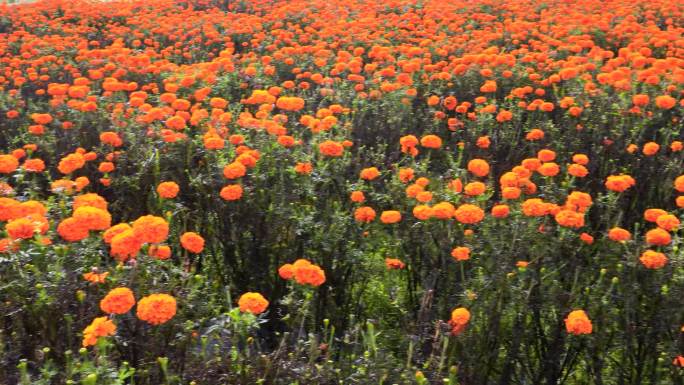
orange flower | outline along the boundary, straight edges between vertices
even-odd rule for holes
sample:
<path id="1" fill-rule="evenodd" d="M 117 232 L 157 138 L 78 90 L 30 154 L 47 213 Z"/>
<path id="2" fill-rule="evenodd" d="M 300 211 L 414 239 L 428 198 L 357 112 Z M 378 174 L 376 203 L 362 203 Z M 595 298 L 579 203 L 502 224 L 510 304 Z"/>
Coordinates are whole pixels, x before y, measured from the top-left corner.
<path id="1" fill-rule="evenodd" d="M 280 277 L 287 280 L 291 279 L 294 275 L 294 267 L 293 265 L 288 263 L 283 265 L 278 269 L 278 273 Z"/>
<path id="2" fill-rule="evenodd" d="M 464 224 L 474 224 L 479 222 L 484 219 L 485 213 L 480 207 L 474 205 L 468 204 L 464 204 L 455 209 L 454 215 L 457 221 Z"/>
<path id="3" fill-rule="evenodd" d="M 192 232 L 186 232 L 180 237 L 180 241 L 183 248 L 184 248 L 190 252 L 196 254 L 201 253 L 204 247 L 205 241 L 199 234 Z"/>
<path id="4" fill-rule="evenodd" d="M 643 154 L 647 156 L 652 156 L 656 154 L 659 151 L 660 147 L 657 143 L 653 142 L 649 142 L 644 145 L 644 146 L 642 150 Z"/>
<path id="5" fill-rule="evenodd" d="M 555 215 L 555 219 L 558 224 L 564 227 L 579 228 L 584 226 L 584 214 L 580 213 L 570 210 L 561 210 Z"/>
<path id="6" fill-rule="evenodd" d="M 269 303 L 260 293 L 252 292 L 248 292 L 241 295 L 238 301 L 238 305 L 241 312 L 248 312 L 257 315 L 264 312 L 268 308 Z"/>
<path id="7" fill-rule="evenodd" d="M 389 210 L 387 211 L 383 211 L 381 214 L 380 221 L 385 224 L 392 224 L 400 222 L 402 218 L 400 212 L 398 211 L 393 210 Z"/>
<path id="8" fill-rule="evenodd" d="M 655 102 L 656 106 L 661 109 L 668 110 L 672 108 L 676 105 L 676 99 L 668 95 L 661 95 L 656 97 Z"/>
<path id="9" fill-rule="evenodd" d="M 510 212 L 509 206 L 508 206 L 504 204 L 497 204 L 499 205 L 494 205 L 491 210 L 491 214 L 496 218 L 504 218 L 508 216 Z"/>
<path id="10" fill-rule="evenodd" d="M 64 219 L 64 220 L 58 224 L 57 230 L 58 234 L 65 240 L 69 242 L 74 242 L 82 240 L 89 236 L 89 232 L 87 228 L 83 226 L 81 222 L 72 217 Z"/>
<path id="11" fill-rule="evenodd" d="M 309 285 L 317 287 L 324 283 L 326 279 L 324 270 L 305 259 L 299 259 L 289 266 L 285 265 L 281 267 L 282 272 L 279 271 L 280 276 L 285 279 L 290 279 L 294 277 L 295 281 L 299 284 L 305 285 Z"/>
<path id="12" fill-rule="evenodd" d="M 674 180 L 673 185 L 676 191 L 680 192 L 684 192 L 684 175 L 680 175 Z"/>
<path id="13" fill-rule="evenodd" d="M 385 258 L 385 264 L 388 270 L 395 270 L 404 269 L 405 265 L 401 260 L 392 258 Z"/>
<path id="14" fill-rule="evenodd" d="M 8 236 L 12 239 L 29 239 L 33 237 L 36 232 L 40 229 L 35 222 L 27 218 L 21 218 L 12 220 L 5 226 Z"/>
<path id="15" fill-rule="evenodd" d="M 420 220 L 427 220 L 433 216 L 433 212 L 432 208 L 426 205 L 418 205 L 413 208 L 412 212 L 414 216 L 415 217 Z M 451 218 L 450 214 L 447 218 Z"/>
<path id="16" fill-rule="evenodd" d="M 612 191 L 619 192 L 623 192 L 631 187 L 635 185 L 635 181 L 632 177 L 628 175 L 623 174 L 621 175 L 612 175 L 607 177 L 605 184 L 606 188 Z"/>
<path id="17" fill-rule="evenodd" d="M 114 323 L 107 317 L 97 317 L 92 321 L 90 325 L 85 328 L 83 332 L 83 341 L 82 343 L 83 347 L 86 347 L 94 345 L 97 343 L 98 338 L 110 336 L 114 335 L 116 331 L 116 327 Z"/>
<path id="18" fill-rule="evenodd" d="M 19 166 L 19 160 L 15 157 L 11 155 L 0 155 L 0 173 L 5 174 L 9 174 L 15 171 Z"/>
<path id="19" fill-rule="evenodd" d="M 466 184 L 464 187 L 464 193 L 469 196 L 477 196 L 483 194 L 486 190 L 486 186 L 484 183 L 480 182 L 473 182 Z"/>
<path id="20" fill-rule="evenodd" d="M 470 249 L 467 247 L 457 247 L 451 250 L 451 256 L 458 261 L 465 261 L 470 259 Z"/>
<path id="21" fill-rule="evenodd" d="M 640 261 L 646 268 L 651 269 L 659 269 L 665 266 L 668 262 L 668 258 L 662 253 L 651 250 L 646 250 L 641 254 Z"/>
<path id="22" fill-rule="evenodd" d="M 337 142 L 331 140 L 327 140 L 321 143 L 320 143 L 318 147 L 321 154 L 326 156 L 333 157 L 339 157 L 343 155 L 344 151 L 344 146 Z"/>
<path id="23" fill-rule="evenodd" d="M 371 222 L 375 219 L 376 215 L 376 212 L 370 207 L 367 206 L 363 206 L 356 209 L 354 215 L 356 221 L 359 222 L 363 222 L 367 223 Z"/>
<path id="24" fill-rule="evenodd" d="M 363 192 L 361 191 L 353 191 L 350 195 L 350 197 L 351 201 L 357 203 L 361 203 L 365 201 L 365 197 Z"/>
<path id="25" fill-rule="evenodd" d="M 463 332 L 467 326 L 471 318 L 471 313 L 465 308 L 461 307 L 453 310 L 449 322 L 448 322 L 452 329 L 452 334 L 457 335 Z"/>
<path id="26" fill-rule="evenodd" d="M 108 203 L 104 198 L 97 194 L 92 193 L 85 194 L 79 195 L 75 197 L 72 206 L 74 210 L 77 210 L 78 208 L 86 206 L 98 208 L 103 210 L 107 210 Z"/>
<path id="27" fill-rule="evenodd" d="M 223 174 L 225 178 L 230 179 L 238 179 L 246 174 L 246 167 L 240 162 L 235 161 L 225 166 L 223 170 Z"/>
<path id="28" fill-rule="evenodd" d="M 575 310 L 570 312 L 565 321 L 566 328 L 567 332 L 576 335 L 591 334 L 593 329 L 592 324 L 586 313 L 582 310 Z"/>
<path id="29" fill-rule="evenodd" d="M 139 300 L 136 311 L 136 314 L 139 319 L 153 325 L 157 325 L 165 323 L 175 316 L 177 308 L 176 301 L 173 296 L 166 294 L 152 294 Z"/>
<path id="30" fill-rule="evenodd" d="M 543 163 L 537 170 L 540 174 L 547 177 L 551 177 L 555 176 L 560 172 L 560 168 L 559 167 L 556 163 L 552 162 L 546 162 L 548 163 Z"/>
<path id="31" fill-rule="evenodd" d="M 110 254 L 116 259 L 123 262 L 130 258 L 134 258 L 138 253 L 142 247 L 142 243 L 139 237 L 135 233 L 134 229 L 127 229 L 115 235 L 111 239 L 111 243 Z"/>
<path id="32" fill-rule="evenodd" d="M 135 298 L 133 293 L 129 288 L 123 287 L 119 287 L 111 290 L 100 302 L 100 307 L 103 312 L 109 314 L 126 314 L 135 304 Z"/>
<path id="33" fill-rule="evenodd" d="M 371 167 L 369 168 L 364 168 L 360 173 L 360 178 L 368 181 L 376 179 L 380 174 L 379 170 L 375 167 Z"/>
<path id="34" fill-rule="evenodd" d="M 671 241 L 671 236 L 667 231 L 660 228 L 656 228 L 648 231 L 645 236 L 647 243 L 652 245 L 663 246 L 668 245 Z"/>
<path id="35" fill-rule="evenodd" d="M 220 197 L 227 201 L 232 201 L 239 200 L 243 194 L 243 190 L 242 186 L 238 184 L 232 185 L 227 185 L 222 188 L 220 192 Z"/>
<path id="36" fill-rule="evenodd" d="M 656 222 L 657 226 L 667 231 L 671 231 L 675 230 L 679 227 L 680 223 L 679 219 L 675 216 L 671 214 L 664 214 L 666 215 L 661 215 L 657 217 Z"/>
<path id="37" fill-rule="evenodd" d="M 168 199 L 172 199 L 176 197 L 179 192 L 179 188 L 178 184 L 172 181 L 162 182 L 157 186 L 157 192 L 161 198 Z"/>
<path id="38" fill-rule="evenodd" d="M 140 243 L 159 243 L 163 242 L 167 239 L 169 232 L 169 224 L 164 218 L 151 215 L 147 215 L 138 218 L 132 225 L 133 233 Z"/>
<path id="39" fill-rule="evenodd" d="M 77 220 L 83 227 L 89 230 L 107 230 L 111 225 L 111 215 L 107 211 L 100 208 L 89 206 L 81 206 L 76 209 L 73 214 L 73 218 Z"/>
<path id="40" fill-rule="evenodd" d="M 100 273 L 96 273 L 95 271 L 92 272 L 84 273 L 83 276 L 84 279 L 92 283 L 104 283 L 106 279 L 109 274 L 109 272 Z"/>
<path id="41" fill-rule="evenodd" d="M 484 177 L 488 175 L 490 170 L 490 166 L 485 160 L 479 159 L 473 159 L 468 162 L 467 168 L 470 172 L 479 177 Z"/>
<path id="42" fill-rule="evenodd" d="M 426 135 L 421 138 L 420 142 L 421 146 L 428 148 L 434 149 L 438 149 L 441 148 L 442 144 L 442 139 L 435 135 Z"/>
<path id="43" fill-rule="evenodd" d="M 72 153 L 61 159 L 58 165 L 58 170 L 63 174 L 69 174 L 81 168 L 85 165 L 86 159 L 82 154 L 78 153 Z"/>
<path id="44" fill-rule="evenodd" d="M 631 236 L 630 232 L 622 228 L 618 227 L 613 227 L 615 228 L 610 229 L 608 233 L 608 237 L 612 240 L 618 242 L 623 242 L 631 239 Z"/>

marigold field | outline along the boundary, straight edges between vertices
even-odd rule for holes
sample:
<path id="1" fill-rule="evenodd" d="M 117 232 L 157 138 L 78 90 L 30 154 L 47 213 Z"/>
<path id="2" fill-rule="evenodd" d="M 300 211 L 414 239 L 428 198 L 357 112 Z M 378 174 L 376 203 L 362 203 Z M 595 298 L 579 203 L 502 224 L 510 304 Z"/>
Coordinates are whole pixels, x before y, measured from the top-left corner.
<path id="1" fill-rule="evenodd" d="M 271 384 L 684 385 L 684 105 L 684 2 L 674 0 L 165 0 L 131 1 L 42 0 L 28 4 L 0 5 L 0 385 L 176 385 Z"/>

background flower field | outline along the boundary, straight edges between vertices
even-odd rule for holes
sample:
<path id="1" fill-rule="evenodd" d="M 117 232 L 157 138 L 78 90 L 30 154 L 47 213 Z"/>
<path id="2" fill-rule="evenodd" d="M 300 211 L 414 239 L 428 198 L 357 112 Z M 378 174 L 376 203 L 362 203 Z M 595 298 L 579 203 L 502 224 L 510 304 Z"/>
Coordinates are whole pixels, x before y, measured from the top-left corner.
<path id="1" fill-rule="evenodd" d="M 684 2 L 657 0 L 440 1 L 436 0 L 227 0 L 108 2 L 46 0 L 24 5 L 0 5 L 0 384 L 463 384 L 593 384 L 597 385 L 684 384 L 684 257 L 680 222 L 684 212 Z"/>

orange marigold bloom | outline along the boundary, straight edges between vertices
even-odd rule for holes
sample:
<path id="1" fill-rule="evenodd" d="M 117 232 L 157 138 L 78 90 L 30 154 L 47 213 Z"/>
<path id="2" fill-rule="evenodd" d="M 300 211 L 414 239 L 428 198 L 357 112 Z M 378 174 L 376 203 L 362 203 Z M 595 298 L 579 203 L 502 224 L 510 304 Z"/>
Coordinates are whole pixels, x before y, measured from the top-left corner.
<path id="1" fill-rule="evenodd" d="M 617 192 L 623 192 L 631 187 L 635 185 L 635 181 L 632 177 L 628 175 L 623 174 L 621 175 L 612 175 L 607 177 L 605 184 L 606 188 L 609 190 Z"/>
<path id="2" fill-rule="evenodd" d="M 376 214 L 375 210 L 370 207 L 366 206 L 362 206 L 362 207 L 357 208 L 354 213 L 355 220 L 358 222 L 363 222 L 367 223 L 371 222 L 375 219 L 376 215 Z"/>
<path id="3" fill-rule="evenodd" d="M 655 102 L 655 103 L 658 108 L 668 110 L 672 108 L 676 105 L 676 99 L 668 95 L 661 95 L 656 97 Z"/>
<path id="4" fill-rule="evenodd" d="M 73 203 L 73 209 L 76 210 L 81 207 L 86 207 L 86 206 L 98 208 L 106 211 L 108 206 L 107 201 L 101 196 L 95 193 L 87 193 L 75 197 Z"/>
<path id="5" fill-rule="evenodd" d="M 81 168 L 85 165 L 86 159 L 82 154 L 78 153 L 72 153 L 61 159 L 58 165 L 58 170 L 63 174 L 69 174 Z"/>
<path id="6" fill-rule="evenodd" d="M 386 210 L 388 211 L 383 211 L 381 214 L 380 221 L 385 224 L 392 224 L 397 223 L 401 221 L 401 214 L 399 211 L 393 210 Z"/>
<path id="7" fill-rule="evenodd" d="M 109 274 L 109 272 L 99 273 L 97 273 L 93 271 L 93 272 L 84 273 L 83 276 L 84 279 L 92 283 L 104 283 L 106 279 L 106 278 Z"/>
<path id="8" fill-rule="evenodd" d="M 544 215 L 548 214 L 548 207 L 546 203 L 542 200 L 538 198 L 531 198 L 523 202 L 522 207 L 523 214 L 527 216 L 538 217 L 544 216 Z"/>
<path id="9" fill-rule="evenodd" d="M 161 182 L 157 187 L 157 192 L 161 198 L 168 199 L 172 199 L 176 197 L 180 190 L 178 184 L 172 181 L 168 181 L 166 182 Z"/>
<path id="10" fill-rule="evenodd" d="M 491 210 L 491 214 L 496 218 L 504 218 L 508 216 L 510 212 L 510 209 L 508 205 L 502 204 L 497 204 L 499 205 L 494 205 Z"/>
<path id="11" fill-rule="evenodd" d="M 589 157 L 584 154 L 575 154 L 574 156 L 573 154 L 572 161 L 575 163 L 585 166 L 589 163 Z"/>
<path id="12" fill-rule="evenodd" d="M 133 222 L 132 228 L 135 235 L 141 243 L 159 243 L 163 242 L 167 239 L 169 231 L 169 224 L 164 218 L 151 215 L 147 215 L 138 218 L 137 220 Z"/>
<path id="13" fill-rule="evenodd" d="M 592 324 L 586 313 L 582 310 L 575 310 L 570 312 L 565 321 L 566 328 L 567 332 L 576 335 L 591 334 L 593 329 Z"/>
<path id="14" fill-rule="evenodd" d="M 108 229 L 111 225 L 111 215 L 105 210 L 99 208 L 88 206 L 83 206 L 76 209 L 73 214 L 73 218 L 77 220 L 82 226 L 89 230 L 95 230 L 99 231 Z"/>
<path id="15" fill-rule="evenodd" d="M 479 222 L 484 219 L 485 213 L 480 207 L 474 205 L 468 204 L 464 204 L 455 209 L 454 215 L 457 221 L 464 224 L 474 224 Z"/>
<path id="16" fill-rule="evenodd" d="M 580 240 L 581 240 L 585 243 L 590 245 L 591 244 L 594 242 L 594 237 L 587 233 L 581 233 L 580 236 Z"/>
<path id="17" fill-rule="evenodd" d="M 9 221 L 5 227 L 5 229 L 9 237 L 14 240 L 19 239 L 28 239 L 32 238 L 37 230 L 39 230 L 36 223 L 28 218 L 20 218 Z"/>
<path id="18" fill-rule="evenodd" d="M 543 139 L 545 135 L 544 131 L 541 130 L 541 129 L 535 128 L 531 130 L 526 134 L 526 140 L 530 141 L 534 141 Z"/>
<path id="19" fill-rule="evenodd" d="M 550 162 L 556 159 L 556 154 L 554 151 L 547 149 L 543 149 L 537 152 L 537 158 L 543 162 Z"/>
<path id="20" fill-rule="evenodd" d="M 668 214 L 667 213 L 667 211 L 661 209 L 655 208 L 651 208 L 644 211 L 644 218 L 645 220 L 650 222 L 655 223 L 660 216 Z"/>
<path id="21" fill-rule="evenodd" d="M 570 210 L 561 210 L 555 215 L 555 219 L 558 224 L 565 227 L 578 228 L 584 226 L 584 214 L 580 213 Z"/>
<path id="22" fill-rule="evenodd" d="M 299 284 L 315 286 L 316 287 L 321 285 L 326 281 L 325 272 L 317 265 L 313 264 L 307 260 L 303 259 L 299 259 L 292 265 L 293 267 L 295 281 Z"/>
<path id="23" fill-rule="evenodd" d="M 485 160 L 481 159 L 473 159 L 468 162 L 467 168 L 470 172 L 479 177 L 484 177 L 488 175 L 490 170 L 490 166 Z"/>
<path id="24" fill-rule="evenodd" d="M 356 203 L 361 203 L 365 201 L 365 196 L 363 192 L 361 191 L 353 191 L 350 195 L 351 202 L 352 201 Z"/>
<path id="25" fill-rule="evenodd" d="M 171 257 L 171 248 L 167 245 L 151 245 L 148 250 L 148 255 L 156 259 L 161 260 L 165 260 Z"/>
<path id="26" fill-rule="evenodd" d="M 668 245 L 671 241 L 671 235 L 667 231 L 660 228 L 656 228 L 648 231 L 645 236 L 647 243 L 652 245 L 663 246 Z"/>
<path id="27" fill-rule="evenodd" d="M 473 182 L 466 184 L 464 187 L 464 193 L 469 196 L 477 196 L 483 194 L 486 190 L 486 186 L 484 183 L 480 182 Z"/>
<path id="28" fill-rule="evenodd" d="M 415 173 L 414 175 L 414 170 L 410 168 L 401 168 L 399 171 L 399 178 L 401 182 L 406 183 L 414 179 Z"/>
<path id="29" fill-rule="evenodd" d="M 644 146 L 642 150 L 642 153 L 647 156 L 652 156 L 656 154 L 659 151 L 660 147 L 657 143 L 653 142 L 649 142 L 644 145 Z"/>
<path id="30" fill-rule="evenodd" d="M 296 173 L 301 174 L 310 174 L 313 170 L 311 163 L 305 162 L 300 162 L 296 164 L 294 168 Z"/>
<path id="31" fill-rule="evenodd" d="M 555 176 L 560 172 L 560 168 L 559 167 L 556 163 L 552 162 L 546 162 L 548 163 L 544 163 L 538 168 L 537 172 L 538 172 L 542 175 L 547 177 L 551 177 Z"/>
<path id="32" fill-rule="evenodd" d="M 452 329 L 451 333 L 454 335 L 457 335 L 464 331 L 468 324 L 471 318 L 471 313 L 465 308 L 461 307 L 453 310 L 449 322 L 448 322 Z"/>
<path id="33" fill-rule="evenodd" d="M 176 300 L 173 296 L 166 294 L 152 294 L 139 300 L 136 311 L 136 314 L 139 319 L 153 325 L 157 325 L 165 323 L 175 316 L 177 308 Z"/>
<path id="34" fill-rule="evenodd" d="M 232 201 L 239 200 L 243 194 L 243 190 L 242 186 L 238 184 L 232 185 L 227 185 L 222 188 L 220 192 L 220 197 L 227 201 Z"/>
<path id="35" fill-rule="evenodd" d="M 571 175 L 578 178 L 582 178 L 588 175 L 589 171 L 588 170 L 585 166 L 578 164 L 570 164 L 572 165 L 568 165 L 567 172 Z"/>
<path id="36" fill-rule="evenodd" d="M 649 269 L 659 269 L 665 266 L 668 262 L 668 258 L 662 253 L 651 250 L 645 250 L 641 255 L 639 259 L 642 264 Z"/>
<path id="37" fill-rule="evenodd" d="M 404 269 L 405 265 L 401 260 L 393 258 L 385 258 L 385 264 L 388 270 L 395 270 Z"/>
<path id="38" fill-rule="evenodd" d="M 673 185 L 676 191 L 680 192 L 684 192 L 684 175 L 680 175 L 674 180 Z"/>
<path id="39" fill-rule="evenodd" d="M 186 232 L 180 237 L 180 241 L 183 248 L 184 248 L 190 252 L 197 254 L 203 251 L 205 240 L 199 234 L 192 232 Z"/>
<path id="40" fill-rule="evenodd" d="M 679 219 L 675 216 L 671 214 L 660 215 L 656 220 L 656 223 L 658 227 L 667 231 L 671 231 L 675 230 L 679 227 L 680 223 Z"/>
<path id="41" fill-rule="evenodd" d="M 421 146 L 428 148 L 434 149 L 438 149 L 442 147 L 442 142 L 441 138 L 435 135 L 429 134 L 431 135 L 426 135 L 421 138 L 420 142 Z"/>
<path id="42" fill-rule="evenodd" d="M 111 245 L 110 254 L 116 259 L 123 262 L 130 258 L 134 258 L 138 253 L 142 246 L 142 242 L 132 229 L 127 229 L 115 235 L 111 238 Z"/>
<path id="43" fill-rule="evenodd" d="M 28 159 L 24 162 L 23 167 L 27 172 L 41 172 L 45 170 L 45 164 L 43 160 L 39 159 L 35 158 L 37 159 Z"/>
<path id="44" fill-rule="evenodd" d="M 100 141 L 105 144 L 111 145 L 113 147 L 120 147 L 123 143 L 122 139 L 120 137 L 116 132 L 106 131 L 107 132 L 102 132 L 100 135 Z"/>
<path id="45" fill-rule="evenodd" d="M 128 287 L 119 287 L 111 290 L 100 302 L 100 308 L 104 313 L 111 314 L 126 314 L 135 304 L 135 298 L 133 293 Z"/>
<path id="46" fill-rule="evenodd" d="M 64 220 L 58 224 L 57 230 L 58 234 L 65 240 L 69 242 L 74 242 L 82 240 L 89 236 L 89 232 L 87 228 L 83 226 L 81 222 L 72 217 L 64 219 Z"/>
<path id="47" fill-rule="evenodd" d="M 631 239 L 631 235 L 630 232 L 622 228 L 618 227 L 613 227 L 615 228 L 610 229 L 608 233 L 608 236 L 611 240 L 619 242 L 623 242 Z"/>
<path id="48" fill-rule="evenodd" d="M 465 261 L 470 259 L 470 249 L 467 247 L 460 246 L 462 247 L 455 247 L 451 252 L 451 256 L 458 261 Z"/>
<path id="49" fill-rule="evenodd" d="M 337 142 L 330 140 L 326 140 L 318 145 L 319 152 L 323 155 L 331 157 L 339 157 L 343 155 L 344 151 L 344 146 Z"/>
<path id="50" fill-rule="evenodd" d="M 380 174 L 379 170 L 375 167 L 371 167 L 369 168 L 364 168 L 360 173 L 360 178 L 368 181 L 376 179 Z"/>
<path id="51" fill-rule="evenodd" d="M 85 328 L 83 332 L 83 341 L 82 343 L 83 347 L 91 346 L 96 344 L 99 337 L 105 337 L 114 335 L 116 331 L 116 327 L 114 323 L 107 317 L 97 317 L 92 321 L 90 325 Z"/>
<path id="52" fill-rule="evenodd" d="M 223 174 L 225 178 L 230 179 L 237 179 L 244 176 L 246 173 L 246 167 L 240 162 L 235 161 L 225 166 L 223 170 Z"/>
<path id="53" fill-rule="evenodd" d="M 412 212 L 414 216 L 415 217 L 420 220 L 426 220 L 430 219 L 433 215 L 433 211 L 432 208 L 426 205 L 418 205 L 413 208 Z M 444 219 L 452 217 L 450 215 Z"/>
<path id="54" fill-rule="evenodd" d="M 19 160 L 15 157 L 11 155 L 0 155 L 0 173 L 4 174 L 8 174 L 14 172 L 19 166 Z"/>
<path id="55" fill-rule="evenodd" d="M 269 303 L 260 293 L 254 292 L 249 292 L 242 294 L 238 301 L 238 305 L 241 312 L 248 312 L 257 315 L 264 312 L 268 308 Z"/>

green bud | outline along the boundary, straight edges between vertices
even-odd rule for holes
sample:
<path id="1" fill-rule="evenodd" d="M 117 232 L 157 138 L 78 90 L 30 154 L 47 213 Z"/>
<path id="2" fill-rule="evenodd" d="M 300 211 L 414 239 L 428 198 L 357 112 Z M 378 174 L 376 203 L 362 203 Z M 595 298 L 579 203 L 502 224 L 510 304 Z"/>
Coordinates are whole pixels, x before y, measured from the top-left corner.
<path id="1" fill-rule="evenodd" d="M 82 380 L 82 384 L 85 385 L 96 385 L 97 381 L 97 374 L 93 373 L 92 373 L 88 375 Z"/>
<path id="2" fill-rule="evenodd" d="M 85 291 L 81 290 L 77 290 L 76 293 L 76 298 L 79 302 L 83 303 L 87 295 L 86 295 Z"/>
<path id="3" fill-rule="evenodd" d="M 615 285 L 619 283 L 619 278 L 616 276 L 612 278 L 611 281 L 612 284 Z"/>
<path id="4" fill-rule="evenodd" d="M 600 274 L 602 277 L 606 275 L 607 273 L 607 269 L 603 268 L 601 269 L 600 270 Z"/>

